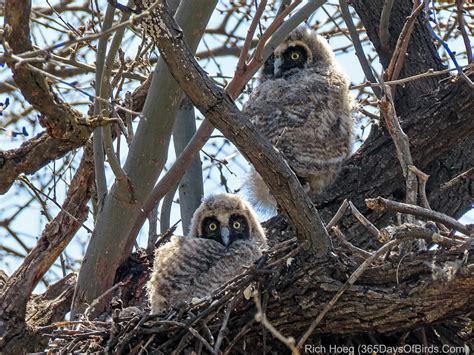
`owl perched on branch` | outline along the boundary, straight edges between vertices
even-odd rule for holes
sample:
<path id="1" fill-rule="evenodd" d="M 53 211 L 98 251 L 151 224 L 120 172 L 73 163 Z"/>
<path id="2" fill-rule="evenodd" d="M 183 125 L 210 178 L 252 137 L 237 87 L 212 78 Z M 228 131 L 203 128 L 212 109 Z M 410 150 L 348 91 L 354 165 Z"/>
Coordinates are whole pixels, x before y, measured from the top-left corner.
<path id="1" fill-rule="evenodd" d="M 266 246 L 266 239 L 265 234 L 251 207 L 238 196 L 230 194 L 219 194 L 204 199 L 192 218 L 190 235 L 186 237 L 173 236 L 169 242 L 156 250 L 154 265 L 151 278 L 147 285 L 149 300 L 152 309 L 150 314 L 155 314 L 171 306 L 190 301 L 195 298 L 204 298 L 249 267 L 262 255 L 262 251 Z"/>
<path id="2" fill-rule="evenodd" d="M 323 191 L 335 178 L 344 160 L 349 156 L 352 132 L 352 120 L 351 116 L 352 102 L 349 90 L 349 82 L 337 65 L 333 53 L 326 40 L 309 29 L 302 27 L 296 29 L 277 47 L 260 72 L 260 83 L 253 91 L 243 110 L 253 121 L 256 126 L 283 155 L 311 197 Z M 276 203 L 269 190 L 258 173 L 252 168 L 247 178 L 246 189 L 253 204 L 266 209 L 276 209 Z"/>

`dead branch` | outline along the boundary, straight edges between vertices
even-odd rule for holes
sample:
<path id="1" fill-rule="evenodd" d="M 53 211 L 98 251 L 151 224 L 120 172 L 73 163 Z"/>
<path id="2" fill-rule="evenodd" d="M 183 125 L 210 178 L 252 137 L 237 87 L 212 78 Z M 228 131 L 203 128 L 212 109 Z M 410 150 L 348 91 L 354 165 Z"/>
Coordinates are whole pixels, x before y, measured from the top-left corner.
<path id="1" fill-rule="evenodd" d="M 294 247 L 289 242 L 293 234 L 274 234 L 269 237 L 281 241 L 270 250 L 274 254 L 261 269 L 255 269 L 236 279 L 221 292 L 215 294 L 214 298 L 198 305 L 186 306 L 178 312 L 171 310 L 168 314 L 122 319 L 117 319 L 114 332 L 115 345 L 108 342 L 112 329 L 111 323 L 95 321 L 74 325 L 74 331 L 57 327 L 52 333 L 48 327 L 52 350 L 59 351 L 75 344 L 77 351 L 103 351 L 107 344 L 111 345 L 108 350 L 143 348 L 149 351 L 160 351 L 170 353 L 177 349 L 185 350 L 203 346 L 205 351 L 214 352 L 208 339 L 217 339 L 223 328 L 227 329 L 221 344 L 227 353 L 247 349 L 246 353 L 255 354 L 261 347 L 262 328 L 259 323 L 253 321 L 256 313 L 258 320 L 265 320 L 265 329 L 284 342 L 267 342 L 267 351 L 281 352 L 293 343 L 291 338 L 300 337 L 305 331 L 318 329 L 318 336 L 302 338 L 299 344 L 300 348 L 321 338 L 333 343 L 338 341 L 333 336 L 347 339 L 363 332 L 376 330 L 377 334 L 371 342 L 386 344 L 391 333 L 403 334 L 421 326 L 428 330 L 445 323 L 449 330 L 458 322 L 457 314 L 470 309 L 474 287 L 471 265 L 473 261 L 472 244 L 467 241 L 453 241 L 421 226 L 407 224 L 396 227 L 388 227 L 381 230 L 391 241 L 372 254 L 361 264 L 356 264 L 342 253 L 331 257 L 316 258 L 305 252 L 299 253 L 289 265 L 283 256 Z M 266 285 L 276 274 L 278 279 L 269 295 L 265 313 L 261 304 L 243 300 L 234 305 L 234 296 L 243 292 L 256 277 L 263 286 L 261 296 L 265 294 Z M 418 238 L 442 244 L 442 249 L 406 255 L 402 258 L 396 252 L 395 246 L 404 241 Z M 441 346 L 436 337 L 427 336 L 426 343 Z M 448 343 L 459 344 L 453 336 Z M 386 258 L 380 257 L 391 251 Z M 245 333 L 245 348 L 242 337 Z"/>
<path id="2" fill-rule="evenodd" d="M 34 288 L 65 248 L 81 226 L 88 214 L 87 204 L 90 198 L 94 177 L 91 146 L 87 145 L 81 163 L 71 184 L 65 201 L 60 212 L 45 228 L 35 247 L 31 250 L 21 265 L 9 279 L 0 294 L 0 321 L 5 325 L 1 332 L 0 348 L 7 352 L 14 348 L 24 341 L 23 337 L 28 337 L 27 325 L 25 320 L 26 308 L 27 303 Z M 18 336 L 19 332 L 23 336 Z"/>
<path id="3" fill-rule="evenodd" d="M 298 231 L 298 237 L 301 244 L 310 247 L 315 253 L 324 253 L 327 249 L 328 238 L 327 233 L 315 209 L 305 194 L 295 176 L 286 163 L 275 151 L 269 142 L 257 132 L 249 120 L 235 106 L 231 99 L 205 75 L 187 48 L 180 34 L 177 30 L 178 26 L 170 15 L 167 7 L 164 2 L 156 8 L 156 15 L 160 22 L 163 31 L 157 34 L 158 44 L 163 58 L 167 63 L 170 71 L 193 103 L 211 122 L 233 142 L 253 165 L 271 187 L 271 191 Z M 239 127 L 238 131 L 233 127 Z"/>
<path id="4" fill-rule="evenodd" d="M 439 222 L 464 234 L 467 236 L 473 235 L 474 229 L 472 226 L 466 226 L 459 222 L 455 219 L 443 213 L 420 207 L 419 206 L 402 203 L 386 199 L 381 197 L 378 197 L 374 199 L 366 199 L 367 206 L 371 209 L 381 211 L 388 210 L 410 214 L 434 221 Z"/>

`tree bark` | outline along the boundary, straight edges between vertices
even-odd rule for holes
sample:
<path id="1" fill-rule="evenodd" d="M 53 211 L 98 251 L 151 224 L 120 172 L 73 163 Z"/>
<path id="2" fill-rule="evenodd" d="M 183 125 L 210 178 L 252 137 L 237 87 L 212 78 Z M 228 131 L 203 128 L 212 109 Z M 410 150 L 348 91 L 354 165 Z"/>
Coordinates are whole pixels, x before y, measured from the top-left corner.
<path id="1" fill-rule="evenodd" d="M 116 272 L 125 255 L 130 255 L 134 243 L 128 243 L 127 238 L 135 220 L 154 185 L 166 162 L 168 153 L 168 147 L 182 92 L 179 86 L 173 78 L 162 59 L 159 59 L 143 109 L 143 118 L 140 122 L 123 168 L 129 182 L 128 187 L 116 182 L 112 187 L 97 218 L 96 225 L 81 266 L 73 304 L 72 315 L 83 312 L 86 306 L 112 286 Z M 198 1 L 182 1 L 176 15 L 183 28 L 186 40 L 195 51 L 216 4 L 216 0 L 202 0 Z M 101 313 L 107 303 L 105 299 L 95 307 L 93 314 Z"/>
<path id="2" fill-rule="evenodd" d="M 31 334 L 31 326 L 38 322 L 32 320 L 33 324 L 28 324 L 26 316 L 27 312 L 27 304 L 33 290 L 44 275 L 50 268 L 61 253 L 75 235 L 82 224 L 87 218 L 89 211 L 87 205 L 90 199 L 94 178 L 94 165 L 92 159 L 92 150 L 90 144 L 85 150 L 79 167 L 72 181 L 61 210 L 55 218 L 47 224 L 35 247 L 30 252 L 19 267 L 2 288 L 0 294 L 0 350 L 14 353 L 18 346 L 28 342 L 28 338 Z M 64 305 L 58 304 L 58 310 L 52 310 L 55 315 L 54 319 L 65 315 Z"/>
<path id="3" fill-rule="evenodd" d="M 180 312 L 173 310 L 157 318 L 147 316 L 114 320 L 114 326 L 109 323 L 92 324 L 96 334 L 85 328 L 83 332 L 69 338 L 68 342 L 76 342 L 81 352 L 140 348 L 155 352 L 157 348 L 167 354 L 179 348 L 196 351 L 201 341 L 189 332 L 190 327 L 205 339 L 217 339 L 222 327 L 225 314 L 230 314 L 221 348 L 222 353 L 260 354 L 264 348 L 267 353 L 287 353 L 286 346 L 275 338 L 255 320 L 257 310 L 252 299 L 245 300 L 242 294 L 251 284 L 259 292 L 266 318 L 277 331 L 285 337 L 292 337 L 298 340 L 338 292 L 343 289 L 351 276 L 365 259 L 354 247 L 340 242 L 338 238 L 331 239 L 336 247 L 334 252 L 319 258 L 298 248 L 292 241 L 296 240 L 294 232 L 286 221 L 274 220 L 265 224 L 272 250 L 269 257 L 245 275 L 226 286 L 226 291 L 222 291 L 199 307 L 190 305 L 180 307 Z M 469 315 L 473 310 L 474 292 L 474 246 L 468 241 L 455 241 L 441 236 L 429 228 L 410 224 L 382 229 L 383 233 L 391 238 L 394 249 L 389 248 L 364 269 L 359 278 L 346 289 L 325 315 L 305 344 L 344 345 L 371 344 L 404 345 L 400 342 L 440 346 L 447 344 L 459 346 L 474 346 L 474 339 L 469 332 Z M 149 259 L 141 254 L 130 265 L 129 275 L 124 274 L 120 280 L 135 280 L 125 287 L 124 306 L 144 301 L 141 292 L 150 272 Z M 438 249 L 401 256 L 395 246 L 403 241 L 417 238 L 439 243 Z M 423 340 L 417 337 L 417 331 L 424 328 L 428 337 Z M 232 303 L 231 297 L 235 297 L 240 301 Z M 90 343 L 95 343 L 95 348 L 90 348 Z M 89 341 L 94 336 L 94 342 Z"/>
<path id="4" fill-rule="evenodd" d="M 474 114 L 474 93 L 462 79 L 458 78 L 454 82 L 450 79 L 441 80 L 438 89 L 420 99 L 418 104 L 411 109 L 402 119 L 402 125 L 410 140 L 410 145 L 415 165 L 431 176 L 427 188 L 427 195 L 433 209 L 458 218 L 469 209 L 473 199 L 473 190 L 468 188 L 473 183 L 467 176 L 458 187 L 468 194 L 454 194 L 452 188 L 442 187 L 458 175 L 463 173 L 471 167 L 474 161 L 472 154 L 474 143 L 474 123 L 471 118 Z M 342 169 L 333 186 L 317 198 L 315 202 L 321 212 L 323 218 L 327 223 L 344 199 L 351 200 L 363 214 L 378 226 L 384 226 L 394 221 L 394 213 L 380 213 L 368 210 L 364 203 L 365 198 L 381 196 L 403 201 L 405 194 L 405 183 L 393 143 L 388 133 L 379 127 L 373 126 L 373 131 L 362 147 L 356 152 Z M 344 227 L 349 228 L 348 238 L 358 245 L 375 249 L 379 244 L 367 236 L 363 229 L 352 220 L 344 223 Z M 469 77 L 474 78 L 472 71 Z"/>
<path id="5" fill-rule="evenodd" d="M 0 317 L 0 353 L 7 355 L 15 355 L 33 352 L 43 351 L 49 340 L 44 336 L 43 331 L 38 331 L 38 328 L 63 320 L 70 308 L 76 281 L 76 274 L 69 274 L 64 278 L 49 286 L 47 290 L 41 295 L 33 295 L 26 305 L 19 304 L 23 301 L 23 294 L 17 294 L 19 300 L 16 304 L 24 310 L 26 306 L 26 313 L 23 314 L 23 319 L 16 318 L 8 319 L 4 317 L 3 308 Z M 21 308 L 17 311 L 21 312 Z"/>
<path id="6" fill-rule="evenodd" d="M 472 180 L 468 174 L 453 186 L 449 181 L 466 172 L 473 166 L 474 160 L 472 153 L 474 145 L 474 122 L 470 118 L 474 116 L 474 92 L 459 76 L 455 79 L 450 77 L 440 81 L 438 76 L 410 82 L 397 89 L 395 97 L 396 109 L 404 131 L 408 136 L 415 165 L 431 176 L 427 186 L 427 195 L 432 208 L 457 218 L 469 210 L 473 200 Z M 343 168 L 333 186 L 315 200 L 324 220 L 328 222 L 344 199 L 352 201 L 361 212 L 378 226 L 384 226 L 394 221 L 394 216 L 391 212 L 382 214 L 366 209 L 364 198 L 382 196 L 401 201 L 405 198 L 405 183 L 396 155 L 395 147 L 384 127 L 373 126 L 370 135 L 363 145 L 351 158 Z M 392 56 L 396 41 L 412 6 L 410 1 L 396 1 L 392 9 L 389 24 L 389 31 L 391 38 L 389 48 L 382 48 L 378 33 L 380 14 L 384 4 L 384 0 L 351 1 L 364 25 L 368 35 L 379 55 L 382 65 L 386 68 Z M 433 43 L 433 38 L 426 25 L 427 20 L 422 13 L 418 18 L 411 36 L 404 65 L 400 77 L 406 77 L 433 69 L 438 70 L 444 68 Z M 376 240 L 369 238 L 361 226 L 352 219 L 345 222 L 344 227 L 348 229 L 347 238 L 358 245 L 374 249 L 380 246 Z M 467 193 L 454 194 L 454 187 Z M 474 73 L 470 68 L 467 73 L 472 80 Z"/>

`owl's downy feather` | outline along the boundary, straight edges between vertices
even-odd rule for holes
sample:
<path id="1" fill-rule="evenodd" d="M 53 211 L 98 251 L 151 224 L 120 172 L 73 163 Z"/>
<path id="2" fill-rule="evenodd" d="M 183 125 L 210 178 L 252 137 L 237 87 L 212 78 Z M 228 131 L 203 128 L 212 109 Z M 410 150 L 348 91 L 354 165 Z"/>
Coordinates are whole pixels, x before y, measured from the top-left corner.
<path id="1" fill-rule="evenodd" d="M 151 313 L 155 314 L 171 306 L 190 301 L 194 298 L 204 298 L 252 265 L 262 254 L 262 249 L 266 247 L 266 241 L 264 232 L 257 220 L 251 207 L 239 197 L 231 194 L 221 194 L 203 199 L 201 206 L 197 209 L 192 219 L 190 237 L 173 236 L 169 242 L 156 250 L 153 271 L 147 286 L 150 304 L 152 309 Z M 221 243 L 218 238 L 209 238 L 205 229 L 210 218 L 215 225 L 216 235 L 225 230 L 230 229 L 230 241 L 228 245 Z M 232 228 L 237 226 L 236 221 L 241 224 L 240 228 L 245 231 L 232 238 Z M 229 225 L 229 221 L 234 221 L 233 225 Z"/>
<path id="2" fill-rule="evenodd" d="M 244 112 L 248 114 L 256 126 L 284 156 L 302 183 L 307 186 L 312 196 L 322 191 L 334 180 L 343 161 L 349 156 L 352 131 L 352 120 L 351 116 L 352 102 L 349 92 L 349 82 L 339 68 L 335 60 L 334 55 L 326 40 L 307 28 L 297 28 L 275 50 L 260 73 L 260 83 L 254 90 L 244 108 Z M 252 170 L 247 179 L 247 189 L 255 205 L 264 205 L 275 208 L 275 201 L 258 173 Z"/>

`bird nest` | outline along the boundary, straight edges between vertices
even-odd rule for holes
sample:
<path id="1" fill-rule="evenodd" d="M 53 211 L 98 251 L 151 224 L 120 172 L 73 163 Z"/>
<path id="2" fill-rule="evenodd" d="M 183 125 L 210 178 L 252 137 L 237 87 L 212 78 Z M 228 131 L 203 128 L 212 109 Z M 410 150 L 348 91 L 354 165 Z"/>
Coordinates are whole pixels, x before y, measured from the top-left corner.
<path id="1" fill-rule="evenodd" d="M 254 265 L 216 291 L 207 299 L 193 299 L 191 304 L 182 304 L 162 314 L 148 315 L 150 309 L 131 306 L 122 308 L 123 303 L 120 298 L 114 296 L 108 316 L 101 315 L 101 320 L 87 320 L 87 311 L 82 320 L 59 322 L 47 327 L 40 329 L 49 339 L 48 351 L 52 353 L 93 352 L 139 354 L 151 352 L 167 354 L 187 350 L 196 350 L 214 353 L 230 353 L 232 349 L 245 333 L 235 334 L 229 339 L 229 320 L 232 312 L 244 312 L 255 307 L 256 302 L 261 309 L 258 289 L 262 287 L 263 275 L 273 273 L 275 269 L 285 264 L 302 249 L 296 245 L 296 240 L 293 238 L 276 245 Z"/>
<path id="2" fill-rule="evenodd" d="M 379 235 L 389 237 L 378 251 L 370 252 L 357 248 L 336 232 L 332 237 L 334 252 L 317 259 L 301 247 L 285 222 L 279 219 L 278 226 L 267 225 L 267 231 L 274 244 L 269 251 L 250 268 L 214 292 L 210 297 L 180 305 L 161 314 L 149 315 L 147 308 L 129 307 L 134 304 L 126 294 L 114 299 L 106 317 L 90 321 L 86 311 L 81 320 L 56 323 L 38 330 L 49 338 L 48 351 L 52 353 L 90 352 L 139 354 L 202 353 L 222 354 L 271 352 L 280 353 L 290 350 L 294 355 L 307 350 L 304 344 L 320 345 L 327 350 L 331 346 L 381 345 L 395 347 L 415 345 L 433 347 L 441 351 L 443 344 L 450 346 L 451 353 L 465 353 L 467 347 L 474 348 L 469 301 L 472 282 L 470 265 L 474 262 L 474 248 L 469 238 L 457 240 L 440 235 L 437 230 L 409 224 L 381 229 Z M 411 241 L 413 237 L 438 244 L 436 251 L 423 250 L 402 255 L 399 246 Z M 368 313 L 372 320 L 366 327 L 361 320 L 369 308 L 374 310 Z M 134 264 L 148 263 L 150 258 L 135 259 Z M 433 303 L 427 306 L 422 304 L 423 299 Z M 415 353 L 417 348 L 403 348 Z M 148 264 L 138 270 L 150 269 Z"/>

